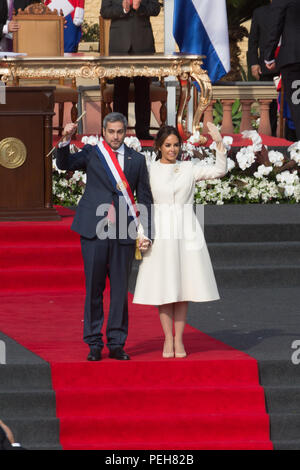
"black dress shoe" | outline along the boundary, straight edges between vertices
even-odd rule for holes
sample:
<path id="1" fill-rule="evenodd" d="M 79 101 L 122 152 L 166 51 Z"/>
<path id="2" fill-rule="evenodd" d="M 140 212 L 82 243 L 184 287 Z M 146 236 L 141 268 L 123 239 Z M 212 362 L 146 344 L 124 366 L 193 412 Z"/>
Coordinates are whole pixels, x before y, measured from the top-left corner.
<path id="1" fill-rule="evenodd" d="M 109 358 L 111 358 L 119 360 L 130 360 L 130 356 L 120 347 L 121 348 L 115 348 L 117 349 L 110 350 L 109 354 Z"/>
<path id="2" fill-rule="evenodd" d="M 102 359 L 101 350 L 100 348 L 91 347 L 90 350 L 89 355 L 88 353 L 87 360 L 90 361 L 100 361 Z"/>

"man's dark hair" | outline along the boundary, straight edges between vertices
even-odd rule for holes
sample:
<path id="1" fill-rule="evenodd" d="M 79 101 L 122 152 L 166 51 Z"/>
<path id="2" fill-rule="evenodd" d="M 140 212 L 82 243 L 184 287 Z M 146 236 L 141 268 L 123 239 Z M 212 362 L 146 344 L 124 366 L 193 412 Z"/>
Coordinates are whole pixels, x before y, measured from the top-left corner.
<path id="1" fill-rule="evenodd" d="M 112 123 L 113 122 L 122 122 L 124 125 L 125 130 L 127 129 L 127 125 L 128 125 L 126 117 L 122 114 L 118 112 L 113 112 L 108 114 L 104 117 L 103 124 L 103 128 L 106 129 L 107 125 L 108 122 Z"/>

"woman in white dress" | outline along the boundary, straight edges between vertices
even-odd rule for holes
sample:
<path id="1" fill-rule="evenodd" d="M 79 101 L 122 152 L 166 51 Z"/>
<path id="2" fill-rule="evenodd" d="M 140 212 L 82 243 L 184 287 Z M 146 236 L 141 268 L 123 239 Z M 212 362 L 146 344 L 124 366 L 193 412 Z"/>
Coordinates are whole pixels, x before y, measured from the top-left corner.
<path id="1" fill-rule="evenodd" d="M 154 203 L 154 223 L 155 231 L 153 244 L 145 253 L 138 272 L 133 302 L 140 304 L 154 305 L 158 306 L 161 324 L 165 337 L 163 352 L 163 357 L 167 358 L 174 357 L 182 358 L 187 355 L 183 343 L 183 334 L 186 321 L 188 302 L 199 302 L 210 301 L 219 299 L 219 295 L 210 258 L 201 227 L 193 210 L 195 183 L 200 180 L 220 178 L 227 173 L 227 154 L 220 134 L 215 125 L 208 123 L 209 132 L 216 144 L 216 161 L 214 165 L 204 166 L 187 161 L 178 161 L 177 158 L 180 150 L 181 140 L 176 128 L 169 126 L 162 127 L 156 136 L 155 147 L 158 154 L 158 159 L 150 165 L 149 174 Z M 173 337 L 173 326 L 175 334 Z"/>

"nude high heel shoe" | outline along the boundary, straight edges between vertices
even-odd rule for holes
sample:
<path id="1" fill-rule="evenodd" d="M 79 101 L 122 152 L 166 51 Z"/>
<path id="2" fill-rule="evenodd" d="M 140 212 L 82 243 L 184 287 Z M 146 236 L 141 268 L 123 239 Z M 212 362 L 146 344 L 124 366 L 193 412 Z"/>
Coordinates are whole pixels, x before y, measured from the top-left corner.
<path id="1" fill-rule="evenodd" d="M 175 358 L 185 358 L 187 355 L 186 350 L 185 352 L 184 346 L 182 352 L 176 352 L 176 345 L 175 347 Z"/>
<path id="2" fill-rule="evenodd" d="M 175 351 L 175 358 L 184 358 L 188 355 L 187 354 L 186 352 L 180 353 L 176 353 Z"/>
<path id="3" fill-rule="evenodd" d="M 168 351 L 165 350 L 166 346 L 166 342 L 165 340 L 164 347 L 162 355 L 163 358 L 173 358 L 174 356 L 174 348 L 171 352 L 170 350 Z"/>

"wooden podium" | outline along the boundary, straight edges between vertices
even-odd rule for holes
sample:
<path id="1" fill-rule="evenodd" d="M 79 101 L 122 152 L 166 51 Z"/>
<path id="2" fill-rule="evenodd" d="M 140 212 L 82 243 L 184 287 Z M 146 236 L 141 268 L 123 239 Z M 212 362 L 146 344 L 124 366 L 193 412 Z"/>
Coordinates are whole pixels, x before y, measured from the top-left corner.
<path id="1" fill-rule="evenodd" d="M 6 104 L 0 104 L 0 221 L 8 221 L 25 220 L 32 221 L 61 220 L 52 203 L 52 156 L 46 157 L 52 146 L 52 119 L 54 112 L 54 98 L 53 93 L 56 87 L 48 86 L 27 86 L 23 87 L 6 87 Z"/>

